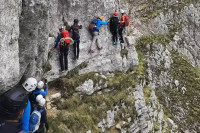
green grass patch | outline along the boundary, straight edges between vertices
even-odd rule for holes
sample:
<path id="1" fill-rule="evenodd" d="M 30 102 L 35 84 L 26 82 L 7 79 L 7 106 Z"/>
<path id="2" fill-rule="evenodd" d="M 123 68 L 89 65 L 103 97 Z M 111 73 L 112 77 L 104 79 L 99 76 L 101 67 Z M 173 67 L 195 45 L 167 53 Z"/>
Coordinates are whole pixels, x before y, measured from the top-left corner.
<path id="1" fill-rule="evenodd" d="M 152 45 L 153 43 L 160 44 L 161 44 L 165 46 L 170 43 L 171 40 L 168 35 L 158 34 L 154 34 L 152 35 L 144 35 L 137 39 L 136 42 L 136 48 L 139 50 L 144 51 L 144 49 L 145 49 L 147 45 Z"/>
<path id="2" fill-rule="evenodd" d="M 146 85 L 143 89 L 145 100 L 146 104 L 150 104 L 151 102 L 150 98 L 151 92 L 151 88 L 150 88 L 147 86 Z"/>

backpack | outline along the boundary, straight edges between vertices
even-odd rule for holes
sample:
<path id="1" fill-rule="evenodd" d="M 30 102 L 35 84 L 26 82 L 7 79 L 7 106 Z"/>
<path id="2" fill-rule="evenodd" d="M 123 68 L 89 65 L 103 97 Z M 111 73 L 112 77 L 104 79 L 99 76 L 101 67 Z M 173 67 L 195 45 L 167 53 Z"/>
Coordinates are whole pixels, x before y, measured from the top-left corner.
<path id="1" fill-rule="evenodd" d="M 33 91 L 29 97 L 30 102 L 32 103 L 36 103 L 36 98 L 40 93 L 37 91 Z"/>
<path id="2" fill-rule="evenodd" d="M 117 28 L 119 23 L 119 19 L 117 17 L 113 17 L 112 19 L 111 17 L 110 23 L 110 27 Z"/>
<path id="3" fill-rule="evenodd" d="M 73 38 L 74 39 L 76 40 L 80 38 L 79 31 L 79 25 L 74 25 L 72 26 L 72 30 L 73 36 L 72 34 Z"/>
<path id="4" fill-rule="evenodd" d="M 61 33 L 63 37 L 60 39 L 59 45 L 64 46 L 67 44 L 69 44 L 71 39 L 70 38 L 69 32 L 67 30 L 63 30 Z"/>
<path id="5" fill-rule="evenodd" d="M 41 114 L 44 110 L 42 109 L 41 108 L 38 112 L 37 107 L 35 107 L 33 112 L 32 113 L 30 117 L 29 124 L 29 131 L 33 133 L 39 129 L 40 124 Z"/>
<path id="6" fill-rule="evenodd" d="M 95 19 L 90 23 L 89 28 L 91 31 L 95 31 L 96 29 L 96 25 L 98 24 L 98 20 L 96 19 Z"/>
<path id="7" fill-rule="evenodd" d="M 121 26 L 128 26 L 129 24 L 129 17 L 126 15 L 124 15 L 124 19 L 125 23 L 120 23 Z M 123 22 L 123 19 L 122 20 Z"/>
<path id="8" fill-rule="evenodd" d="M 128 26 L 129 24 L 129 18 L 126 14 L 125 16 L 125 26 Z"/>

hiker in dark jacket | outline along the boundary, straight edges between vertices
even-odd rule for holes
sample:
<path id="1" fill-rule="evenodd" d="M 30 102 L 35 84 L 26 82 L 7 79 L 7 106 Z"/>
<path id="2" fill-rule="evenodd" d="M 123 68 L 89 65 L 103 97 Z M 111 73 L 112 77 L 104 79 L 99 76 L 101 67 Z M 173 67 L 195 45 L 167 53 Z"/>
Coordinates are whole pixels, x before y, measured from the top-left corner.
<path id="1" fill-rule="evenodd" d="M 82 29 L 82 25 L 78 25 L 78 21 L 79 23 L 78 19 L 74 19 L 74 23 L 71 27 L 69 31 L 72 31 L 72 38 L 74 41 L 73 48 L 74 46 L 74 58 L 75 60 L 79 58 L 79 50 L 80 38 L 79 29 Z"/>
<path id="2" fill-rule="evenodd" d="M 118 39 L 118 30 L 119 24 L 118 13 L 116 12 L 115 11 L 112 18 L 111 16 L 110 23 L 110 30 L 113 36 L 113 45 L 119 44 Z"/>
<path id="3" fill-rule="evenodd" d="M 25 93 L 24 89 L 21 87 L 19 88 L 14 88 L 0 95 L 0 133 L 22 133 L 22 122 L 19 121 L 20 117 L 21 119 L 24 112 L 26 106 L 28 102 L 28 97 Z M 24 131 L 23 133 L 25 133 Z"/>

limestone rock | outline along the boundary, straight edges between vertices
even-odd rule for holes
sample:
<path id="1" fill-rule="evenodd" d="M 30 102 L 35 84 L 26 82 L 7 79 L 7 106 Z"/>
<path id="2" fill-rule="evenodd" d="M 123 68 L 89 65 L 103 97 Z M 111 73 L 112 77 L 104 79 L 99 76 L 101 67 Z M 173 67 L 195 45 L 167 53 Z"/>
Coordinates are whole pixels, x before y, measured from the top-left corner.
<path id="1" fill-rule="evenodd" d="M 50 96 L 51 99 L 60 98 L 61 97 L 61 93 L 60 92 L 55 94 L 54 94 Z"/>

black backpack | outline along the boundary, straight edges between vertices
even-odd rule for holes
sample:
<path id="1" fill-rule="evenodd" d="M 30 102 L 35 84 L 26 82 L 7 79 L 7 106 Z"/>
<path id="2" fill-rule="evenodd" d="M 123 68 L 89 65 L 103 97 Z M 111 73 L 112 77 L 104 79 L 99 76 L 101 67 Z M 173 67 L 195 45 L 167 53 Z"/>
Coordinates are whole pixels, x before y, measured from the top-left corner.
<path id="1" fill-rule="evenodd" d="M 36 97 L 41 93 L 33 91 L 29 97 L 30 102 L 32 103 L 36 103 Z"/>
<path id="2" fill-rule="evenodd" d="M 110 20 L 110 28 L 117 28 L 119 24 L 119 20 L 118 17 L 112 17 Z"/>

